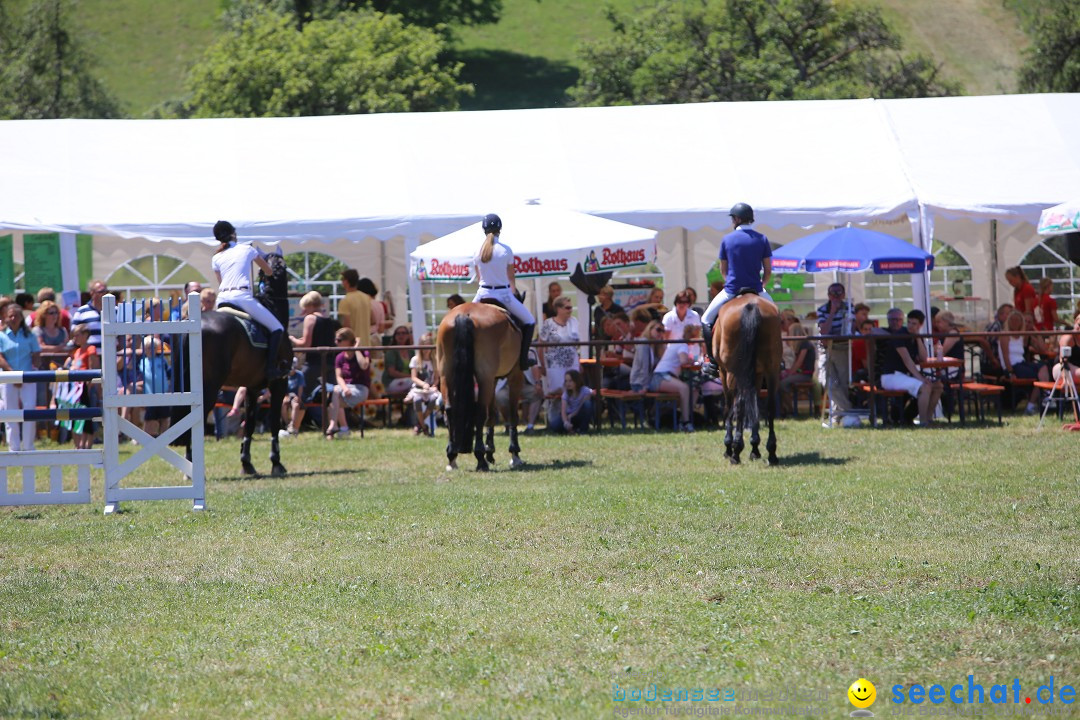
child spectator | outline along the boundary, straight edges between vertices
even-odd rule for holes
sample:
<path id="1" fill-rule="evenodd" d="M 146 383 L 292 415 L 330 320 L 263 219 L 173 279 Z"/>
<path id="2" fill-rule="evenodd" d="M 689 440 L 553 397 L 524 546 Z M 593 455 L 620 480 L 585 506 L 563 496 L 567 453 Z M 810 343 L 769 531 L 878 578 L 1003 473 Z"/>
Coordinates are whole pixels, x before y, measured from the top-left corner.
<path id="1" fill-rule="evenodd" d="M 429 417 L 443 401 L 438 386 L 439 380 L 431 359 L 432 350 L 424 348 L 416 351 L 409 364 L 413 385 L 403 401 L 413 403 L 417 423 L 413 430 L 414 435 L 431 435 L 427 422 Z M 420 345 L 431 345 L 433 341 L 432 333 L 425 333 L 420 339 Z"/>
<path id="2" fill-rule="evenodd" d="M 342 350 L 335 358 L 335 367 L 336 383 L 333 388 L 330 404 L 330 420 L 325 433 L 327 439 L 332 441 L 336 437 L 348 437 L 349 431 L 344 407 L 352 408 L 367 399 L 371 382 L 370 357 L 367 351 L 356 349 L 361 346 L 351 328 L 343 327 L 335 333 L 335 342 Z"/>
<path id="3" fill-rule="evenodd" d="M 565 372 L 564 383 L 560 413 L 549 420 L 549 428 L 554 432 L 566 432 L 571 435 L 586 432 L 592 419 L 592 390 L 585 385 L 580 370 L 569 370 Z"/>

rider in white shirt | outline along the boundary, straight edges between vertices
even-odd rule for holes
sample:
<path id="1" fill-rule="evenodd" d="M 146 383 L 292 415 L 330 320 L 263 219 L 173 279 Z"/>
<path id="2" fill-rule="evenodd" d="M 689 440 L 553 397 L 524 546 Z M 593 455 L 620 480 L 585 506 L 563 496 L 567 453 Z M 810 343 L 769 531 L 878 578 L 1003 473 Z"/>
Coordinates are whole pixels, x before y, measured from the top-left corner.
<path id="1" fill-rule="evenodd" d="M 502 222 L 497 214 L 488 214 L 483 218 L 482 228 L 486 235 L 484 242 L 474 259 L 479 281 L 479 288 L 472 302 L 479 302 L 484 298 L 492 298 L 500 302 L 521 324 L 522 341 L 519 361 L 523 372 L 536 362 L 529 357 L 529 348 L 532 341 L 536 322 L 534 317 L 518 298 L 516 292 L 514 264 L 514 253 L 509 247 L 499 241 Z"/>
<path id="2" fill-rule="evenodd" d="M 255 298 L 253 292 L 254 286 L 251 267 L 252 261 L 268 275 L 272 274 L 272 268 L 259 250 L 249 243 L 238 244 L 235 228 L 227 221 L 218 221 L 214 227 L 214 236 L 221 244 L 212 259 L 212 266 L 219 283 L 218 302 L 232 304 L 242 309 L 250 315 L 254 321 L 267 328 L 270 333 L 267 350 L 266 374 L 269 381 L 285 374 L 277 361 L 280 344 L 283 336 L 283 327 L 274 314 Z"/>

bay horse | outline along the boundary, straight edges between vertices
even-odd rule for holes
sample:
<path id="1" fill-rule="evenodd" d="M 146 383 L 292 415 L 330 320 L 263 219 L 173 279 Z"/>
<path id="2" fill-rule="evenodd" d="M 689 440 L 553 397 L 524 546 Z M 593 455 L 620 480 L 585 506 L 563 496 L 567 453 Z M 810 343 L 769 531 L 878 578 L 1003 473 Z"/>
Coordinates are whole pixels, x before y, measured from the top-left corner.
<path id="1" fill-rule="evenodd" d="M 509 450 L 512 469 L 522 466 L 517 430 L 519 401 L 525 380 L 520 365 L 521 333 L 506 311 L 496 304 L 467 302 L 454 308 L 441 320 L 436 339 L 435 360 L 440 376 L 441 391 L 445 400 L 449 435 L 447 448 L 448 470 L 457 469 L 456 456 L 472 451 L 477 459 L 477 471 L 487 471 L 494 462 L 495 388 L 496 380 L 506 376 L 509 390 L 510 434 Z M 486 443 L 483 438 L 485 424 L 487 428 Z"/>
<path id="2" fill-rule="evenodd" d="M 740 453 L 744 450 L 743 427 L 751 427 L 751 459 L 761 459 L 760 445 L 758 395 L 763 383 L 767 391 L 766 403 L 769 434 L 766 446 L 768 452 L 767 465 L 779 464 L 774 424 L 777 407 L 780 368 L 782 353 L 780 318 L 776 306 L 753 293 L 743 293 L 721 306 L 711 340 L 722 378 L 726 402 L 725 425 L 725 454 L 732 464 L 740 464 Z"/>
<path id="3" fill-rule="evenodd" d="M 202 312 L 202 369 L 204 408 L 212 408 L 222 386 L 247 387 L 244 415 L 244 434 L 240 447 L 240 457 L 243 473 L 250 476 L 260 475 L 252 464 L 250 450 L 255 427 L 260 394 L 264 388 L 270 388 L 270 446 L 271 476 L 283 476 L 288 472 L 280 460 L 279 431 L 282 425 L 281 408 L 287 389 L 288 380 L 285 376 L 266 382 L 266 349 L 253 346 L 239 317 L 226 309 Z M 288 324 L 287 271 L 283 257 L 275 252 L 265 256 L 273 271 L 269 277 L 259 271 L 258 283 L 262 290 L 255 297 L 273 313 L 285 328 Z M 283 368 L 291 366 L 293 353 L 291 340 L 285 334 L 279 348 L 278 361 Z M 190 451 L 190 437 L 185 433 L 176 441 L 187 443 Z"/>

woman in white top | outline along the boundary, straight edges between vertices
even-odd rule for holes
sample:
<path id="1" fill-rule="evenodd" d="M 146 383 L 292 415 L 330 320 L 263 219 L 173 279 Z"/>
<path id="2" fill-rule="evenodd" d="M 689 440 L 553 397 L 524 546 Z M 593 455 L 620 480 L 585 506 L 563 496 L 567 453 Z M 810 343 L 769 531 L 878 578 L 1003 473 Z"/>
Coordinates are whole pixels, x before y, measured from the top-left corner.
<path id="1" fill-rule="evenodd" d="M 500 302 L 522 325 L 522 340 L 519 363 L 523 371 L 528 369 L 532 363 L 528 355 L 536 323 L 535 318 L 516 296 L 514 261 L 514 253 L 509 247 L 499 241 L 502 223 L 498 215 L 490 213 L 483 218 L 482 228 L 486 235 L 485 239 L 474 260 L 479 280 L 479 288 L 472 302 L 479 302 L 484 298 L 492 298 Z"/>
<path id="2" fill-rule="evenodd" d="M 238 244 L 235 228 L 227 221 L 218 221 L 214 227 L 215 238 L 221 243 L 214 256 L 211 264 L 219 283 L 218 302 L 235 305 L 249 314 L 254 321 L 267 328 L 270 333 L 267 350 L 266 376 L 268 381 L 282 376 L 283 372 L 276 361 L 283 334 L 283 327 L 272 312 L 255 299 L 252 291 L 254 286 L 251 267 L 252 261 L 268 275 L 272 274 L 272 268 L 257 248 L 250 244 Z"/>
<path id="3" fill-rule="evenodd" d="M 555 347 L 544 348 L 542 366 L 545 372 L 544 383 L 545 394 L 560 392 L 563 387 L 566 371 L 580 369 L 579 347 L 571 345 L 560 345 Z M 572 316 L 572 301 L 567 295 L 556 297 L 552 304 L 556 317 L 546 319 L 541 327 L 540 341 L 546 343 L 579 343 L 578 327 Z"/>
<path id="4" fill-rule="evenodd" d="M 688 432 L 694 432 L 691 413 L 691 387 L 679 378 L 683 366 L 691 363 L 689 344 L 685 341 L 691 338 L 696 331 L 690 328 L 694 327 L 687 324 L 684 328 L 684 337 L 681 342 L 672 342 L 667 344 L 654 370 L 649 387 L 649 391 L 677 394 L 680 400 L 680 412 L 682 421 L 679 429 Z"/>

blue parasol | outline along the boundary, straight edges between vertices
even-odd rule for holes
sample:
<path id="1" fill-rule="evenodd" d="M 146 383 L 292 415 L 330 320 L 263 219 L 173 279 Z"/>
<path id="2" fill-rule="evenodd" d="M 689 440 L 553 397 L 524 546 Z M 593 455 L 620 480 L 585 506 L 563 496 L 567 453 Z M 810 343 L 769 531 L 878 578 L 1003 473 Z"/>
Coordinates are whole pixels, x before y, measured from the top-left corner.
<path id="1" fill-rule="evenodd" d="M 856 227 L 845 227 L 812 234 L 789 243 L 773 253 L 772 264 L 774 272 L 796 272 L 802 269 L 810 273 L 828 271 L 859 272 L 872 269 L 875 274 L 921 273 L 933 269 L 934 260 L 933 255 L 912 244 L 885 233 Z"/>

